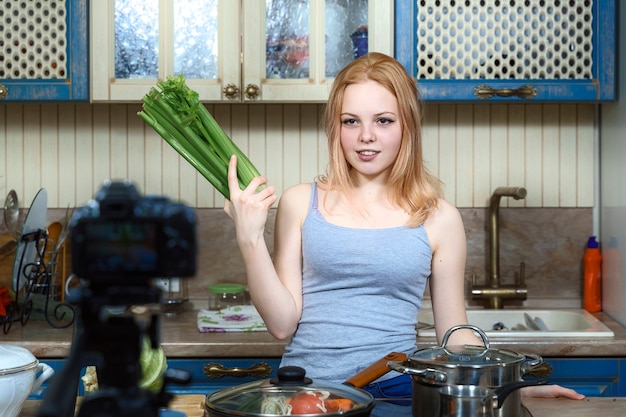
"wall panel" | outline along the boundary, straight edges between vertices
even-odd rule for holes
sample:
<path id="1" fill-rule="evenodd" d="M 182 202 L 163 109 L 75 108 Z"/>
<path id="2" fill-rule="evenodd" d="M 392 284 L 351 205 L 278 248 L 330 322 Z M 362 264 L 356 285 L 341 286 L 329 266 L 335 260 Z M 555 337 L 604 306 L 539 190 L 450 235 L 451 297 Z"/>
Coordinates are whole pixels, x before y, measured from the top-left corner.
<path id="1" fill-rule="evenodd" d="M 503 207 L 589 207 L 593 205 L 594 106 L 590 104 L 426 104 L 423 131 L 423 149 L 427 166 L 445 182 L 446 198 L 459 207 L 486 207 L 491 193 L 497 186 L 525 186 L 528 191 L 527 199 L 519 201 L 503 199 Z M 22 207 L 28 207 L 38 189 L 44 186 L 48 191 L 50 208 L 60 208 L 84 204 L 107 178 L 131 178 L 144 193 L 164 194 L 197 207 L 223 207 L 223 199 L 199 174 L 137 117 L 138 104 L 1 104 L 0 110 L 0 194 L 4 195 L 12 188 L 18 192 Z M 310 181 L 327 167 L 327 146 L 322 124 L 323 106 L 311 104 L 268 104 L 244 105 L 208 104 L 208 108 L 226 131 L 280 191 L 296 183 Z"/>

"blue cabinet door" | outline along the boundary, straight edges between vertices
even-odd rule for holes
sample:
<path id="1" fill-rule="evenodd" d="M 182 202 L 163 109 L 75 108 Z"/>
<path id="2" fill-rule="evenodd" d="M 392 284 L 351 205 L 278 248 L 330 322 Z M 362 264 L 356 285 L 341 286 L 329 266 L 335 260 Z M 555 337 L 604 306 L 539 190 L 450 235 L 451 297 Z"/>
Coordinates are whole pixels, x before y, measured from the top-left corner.
<path id="1" fill-rule="evenodd" d="M 616 48 L 616 0 L 594 0 L 589 18 L 582 18 L 583 26 L 587 22 L 592 34 L 590 43 L 581 40 L 576 31 L 582 22 L 571 21 L 573 17 L 581 15 L 580 11 L 563 1 L 546 2 L 546 8 L 535 15 L 526 9 L 523 0 L 484 2 L 476 0 L 443 2 L 431 0 L 395 0 L 395 56 L 417 80 L 422 97 L 426 101 L 523 102 L 587 102 L 615 100 Z M 587 68 L 574 78 L 567 76 L 581 63 Z M 569 17 L 561 18 L 558 3 L 569 8 Z M 418 18 L 421 7 L 425 9 L 433 19 Z M 424 58 L 433 65 L 424 69 Z M 424 41 L 418 48 L 418 35 Z M 586 27 L 579 31 L 588 34 Z M 528 72 L 538 76 L 527 77 Z M 490 75 L 495 67 L 496 76 Z M 516 9 L 523 15 L 516 16 Z M 433 47 L 424 48 L 424 43 Z"/>
<path id="2" fill-rule="evenodd" d="M 38 7 L 35 2 L 8 1 L 0 3 L 0 32 L 8 33 L 5 26 L 11 27 L 11 38 L 0 39 L 0 67 L 0 102 L 45 101 L 89 101 L 88 30 L 88 0 L 66 0 L 64 10 L 55 17 L 49 17 L 57 11 L 52 9 L 49 2 L 40 2 Z M 62 66 L 64 71 L 54 72 Z M 65 37 L 59 34 L 64 30 Z"/>
<path id="3" fill-rule="evenodd" d="M 623 367 L 626 366 L 626 359 L 612 358 L 547 358 L 544 360 L 553 367 L 553 372 L 548 378 L 549 382 L 571 388 L 587 396 L 598 397 L 605 397 L 626 396 L 626 381 L 624 381 L 624 372 Z"/>

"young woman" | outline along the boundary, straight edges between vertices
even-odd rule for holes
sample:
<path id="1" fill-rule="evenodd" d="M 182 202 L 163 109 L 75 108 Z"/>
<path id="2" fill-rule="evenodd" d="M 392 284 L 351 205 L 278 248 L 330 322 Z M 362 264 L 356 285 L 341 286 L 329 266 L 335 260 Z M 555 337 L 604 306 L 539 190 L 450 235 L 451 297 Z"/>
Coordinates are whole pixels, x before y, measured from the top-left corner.
<path id="1" fill-rule="evenodd" d="M 296 185 L 283 193 L 277 210 L 273 259 L 265 243 L 264 229 L 269 209 L 277 201 L 276 190 L 262 177 L 257 178 L 244 190 L 239 189 L 236 178 L 236 158 L 231 159 L 229 170 L 230 201 L 225 202 L 225 212 L 235 221 L 237 240 L 245 263 L 250 294 L 270 333 L 279 339 L 291 339 L 281 364 L 302 366 L 311 378 L 341 382 L 392 351 L 411 353 L 416 350 L 416 321 L 425 289 L 429 284 L 438 341 L 451 326 L 467 323 L 464 298 L 464 270 L 466 258 L 466 241 L 463 224 L 457 209 L 444 200 L 440 181 L 428 172 L 422 159 L 420 102 L 416 82 L 395 59 L 380 53 L 371 53 L 352 62 L 337 75 L 325 111 L 325 127 L 328 138 L 329 162 L 328 172 L 311 183 Z M 366 388 L 377 395 L 411 397 L 410 377 L 391 372 Z M 558 386 L 524 389 L 535 396 L 563 396 L 583 398 L 574 392 Z M 480 344 L 471 331 L 465 330 L 452 333 L 450 344 Z"/>

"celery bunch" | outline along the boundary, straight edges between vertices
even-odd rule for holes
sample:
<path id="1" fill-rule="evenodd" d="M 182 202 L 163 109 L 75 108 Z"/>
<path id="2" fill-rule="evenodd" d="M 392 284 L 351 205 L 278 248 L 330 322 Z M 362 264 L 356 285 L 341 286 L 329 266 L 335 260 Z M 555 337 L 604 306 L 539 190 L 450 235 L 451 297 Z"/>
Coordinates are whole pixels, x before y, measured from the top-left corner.
<path id="1" fill-rule="evenodd" d="M 199 100 L 198 93 L 189 88 L 186 84 L 184 76 L 178 75 L 157 83 L 143 99 L 142 111 L 138 112 L 139 116 L 149 125 L 186 160 L 218 190 L 225 198 L 229 199 L 229 191 L 227 179 L 227 173 L 229 160 L 232 155 L 236 155 L 238 160 L 237 169 L 239 185 L 242 189 L 246 187 L 252 179 L 260 174 L 250 160 L 224 132 L 206 108 Z"/>

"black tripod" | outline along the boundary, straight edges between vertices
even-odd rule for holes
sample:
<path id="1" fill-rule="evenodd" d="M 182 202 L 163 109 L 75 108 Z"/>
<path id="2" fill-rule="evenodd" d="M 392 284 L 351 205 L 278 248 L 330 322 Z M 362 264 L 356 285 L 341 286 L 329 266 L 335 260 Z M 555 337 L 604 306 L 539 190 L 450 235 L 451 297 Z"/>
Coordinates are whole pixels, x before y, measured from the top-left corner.
<path id="1" fill-rule="evenodd" d="M 167 406 L 172 396 L 165 391 L 168 383 L 186 384 L 191 380 L 187 372 L 167 370 L 160 391 L 156 393 L 139 388 L 138 383 L 141 377 L 141 366 L 139 360 L 144 336 L 149 338 L 154 349 L 159 345 L 160 322 L 158 309 L 149 308 L 160 304 L 161 294 L 157 288 L 146 283 L 142 284 L 107 286 L 93 286 L 80 289 L 75 302 L 79 305 L 71 351 L 66 364 L 60 372 L 52 378 L 38 413 L 38 417 L 69 417 L 74 415 L 80 371 L 84 366 L 95 365 L 97 369 L 99 389 L 96 393 L 85 396 L 79 408 L 78 417 L 159 417 L 159 408 Z"/>

